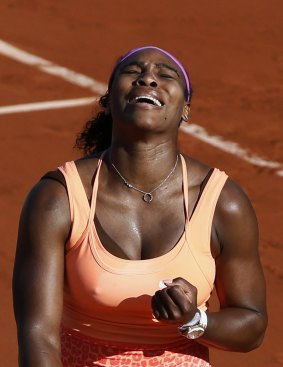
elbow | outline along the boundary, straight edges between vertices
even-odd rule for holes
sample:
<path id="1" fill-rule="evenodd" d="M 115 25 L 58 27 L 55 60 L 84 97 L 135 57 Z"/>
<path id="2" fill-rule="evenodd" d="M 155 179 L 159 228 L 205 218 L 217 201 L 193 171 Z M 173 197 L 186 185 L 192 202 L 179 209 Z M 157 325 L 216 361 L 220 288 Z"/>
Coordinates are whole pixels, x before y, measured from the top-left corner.
<path id="1" fill-rule="evenodd" d="M 24 327 L 18 328 L 18 336 L 19 352 L 19 356 L 20 360 L 29 360 L 30 356 L 54 354 L 55 355 L 60 356 L 60 339 L 59 332 L 50 332 L 47 327 L 45 328 L 38 325 L 34 325 L 29 327 Z"/>
<path id="2" fill-rule="evenodd" d="M 256 349 L 260 347 L 264 338 L 265 332 L 266 331 L 263 331 L 255 337 L 253 341 L 245 348 L 243 348 L 245 349 L 241 352 L 246 353 Z"/>
<path id="3" fill-rule="evenodd" d="M 249 336 L 247 338 L 248 342 L 243 345 L 240 351 L 240 352 L 245 353 L 249 352 L 258 348 L 259 348 L 263 341 L 265 334 L 265 333 L 267 326 L 267 317 L 263 316 L 264 315 L 257 314 L 257 316 L 250 325 L 247 325 L 248 332 Z"/>

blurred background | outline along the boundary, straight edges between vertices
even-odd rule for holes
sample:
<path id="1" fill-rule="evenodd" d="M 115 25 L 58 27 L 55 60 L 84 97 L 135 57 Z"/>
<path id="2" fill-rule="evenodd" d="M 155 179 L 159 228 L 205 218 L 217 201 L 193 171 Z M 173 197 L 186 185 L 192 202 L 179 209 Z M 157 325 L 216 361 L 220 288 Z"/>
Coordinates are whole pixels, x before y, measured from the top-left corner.
<path id="1" fill-rule="evenodd" d="M 132 2 L 128 0 L 60 0 L 0 0 L 0 173 L 0 200 L 1 204 L 0 219 L 1 242 L 0 251 L 0 353 L 2 366 L 17 366 L 17 352 L 16 331 L 12 308 L 11 281 L 19 215 L 24 200 L 29 190 L 45 172 L 77 157 L 79 153 L 73 150 L 75 137 L 95 109 L 95 103 L 89 103 L 104 90 L 110 71 L 118 57 L 131 48 L 146 45 L 155 45 L 166 49 L 182 60 L 190 75 L 194 91 L 190 124 L 187 129 L 180 132 L 180 150 L 225 171 L 244 188 L 250 197 L 258 215 L 261 236 L 260 251 L 267 283 L 268 294 L 269 326 L 263 345 L 257 350 L 247 354 L 229 353 L 211 350 L 212 366 L 235 366 L 276 367 L 283 365 L 281 304 L 283 291 L 283 249 L 282 232 L 283 205 L 283 42 L 283 0 L 213 0 L 174 0 Z M 217 307 L 217 300 L 213 296 L 213 307 Z"/>

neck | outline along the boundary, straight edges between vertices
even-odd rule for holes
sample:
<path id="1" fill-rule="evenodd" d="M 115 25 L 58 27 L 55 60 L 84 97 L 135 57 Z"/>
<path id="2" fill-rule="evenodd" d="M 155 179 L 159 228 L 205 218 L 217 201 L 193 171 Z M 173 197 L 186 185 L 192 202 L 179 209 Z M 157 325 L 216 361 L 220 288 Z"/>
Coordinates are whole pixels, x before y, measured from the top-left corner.
<path id="1" fill-rule="evenodd" d="M 129 183 L 142 189 L 145 191 L 150 192 L 157 185 L 164 180 L 173 168 L 176 162 L 177 154 L 176 145 L 164 142 L 158 145 L 142 144 L 118 144 L 117 142 L 113 142 L 108 152 L 108 157 L 109 161 L 114 163 L 115 166 L 123 176 Z M 112 172 L 118 180 L 122 180 L 113 169 Z"/>

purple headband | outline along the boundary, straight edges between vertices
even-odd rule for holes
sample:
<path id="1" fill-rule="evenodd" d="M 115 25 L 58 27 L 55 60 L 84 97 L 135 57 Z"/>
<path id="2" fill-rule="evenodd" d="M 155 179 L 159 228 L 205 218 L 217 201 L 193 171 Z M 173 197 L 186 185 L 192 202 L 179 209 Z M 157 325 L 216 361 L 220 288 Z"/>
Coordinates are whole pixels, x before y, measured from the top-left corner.
<path id="1" fill-rule="evenodd" d="M 188 76 L 186 71 L 182 64 L 171 54 L 168 52 L 158 47 L 154 46 L 146 46 L 144 47 L 136 48 L 131 50 L 124 56 L 118 62 L 115 66 L 112 72 L 110 80 L 111 80 L 112 77 L 120 64 L 132 55 L 137 52 L 150 48 L 155 49 L 165 54 L 177 64 L 182 72 L 185 79 L 188 96 L 187 100 L 189 101 L 190 95 L 190 84 Z"/>

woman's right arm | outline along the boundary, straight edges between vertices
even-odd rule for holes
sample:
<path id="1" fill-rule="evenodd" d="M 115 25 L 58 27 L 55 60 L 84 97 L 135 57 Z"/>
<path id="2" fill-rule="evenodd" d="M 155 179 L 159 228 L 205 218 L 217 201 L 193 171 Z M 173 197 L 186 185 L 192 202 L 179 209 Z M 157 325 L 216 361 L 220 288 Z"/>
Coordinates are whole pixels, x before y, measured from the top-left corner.
<path id="1" fill-rule="evenodd" d="M 13 278 L 13 288 L 14 310 L 17 325 L 19 350 L 19 367 L 62 367 L 60 355 L 60 328 L 63 299 L 64 265 L 64 247 L 69 235 L 71 225 L 69 204 L 66 190 L 63 185 L 53 180 L 41 180 L 32 190 L 25 203 L 22 211 L 19 226 L 17 246 Z"/>

